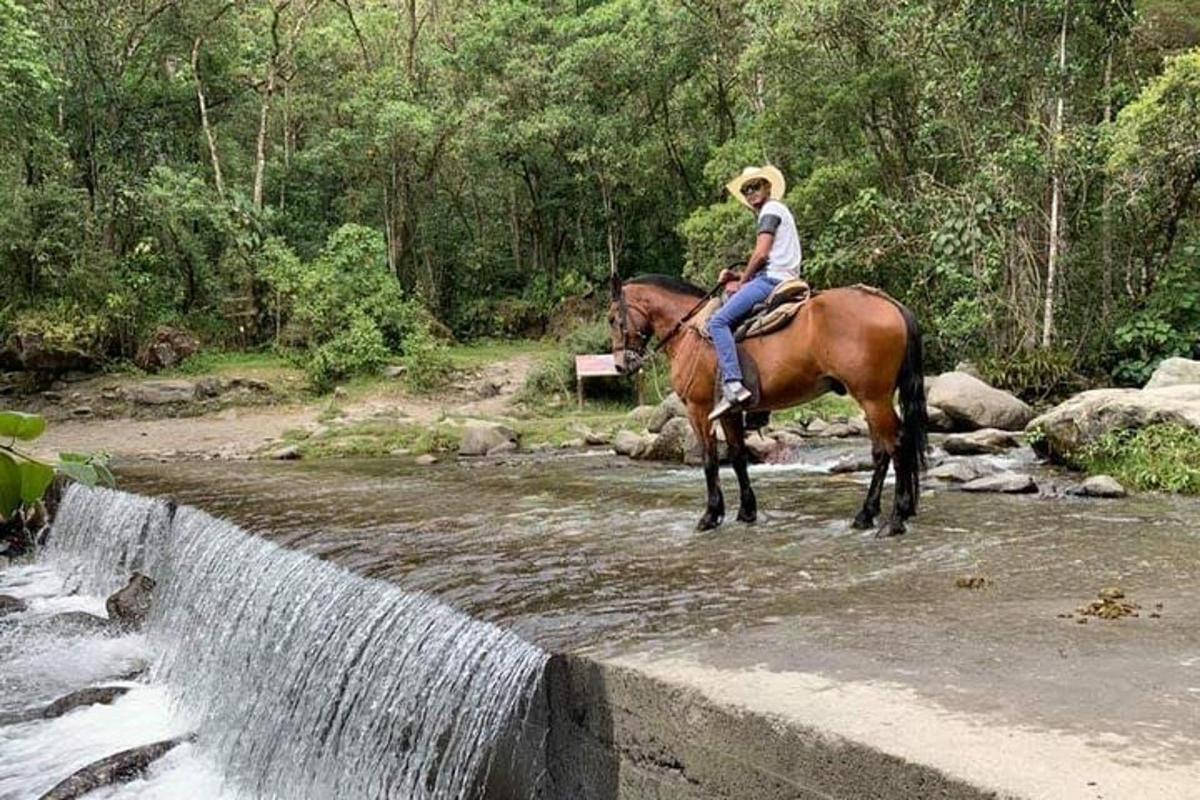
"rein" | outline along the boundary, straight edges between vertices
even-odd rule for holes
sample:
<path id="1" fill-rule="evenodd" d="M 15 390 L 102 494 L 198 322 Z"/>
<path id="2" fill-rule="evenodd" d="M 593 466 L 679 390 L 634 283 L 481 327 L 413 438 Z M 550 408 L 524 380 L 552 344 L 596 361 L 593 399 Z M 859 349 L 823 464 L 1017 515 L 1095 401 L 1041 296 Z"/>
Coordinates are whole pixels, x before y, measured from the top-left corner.
<path id="1" fill-rule="evenodd" d="M 654 347 L 654 353 L 661 352 L 666 345 L 698 311 L 716 295 L 724 286 L 724 284 L 719 283 L 702 298 L 666 333 Z"/>

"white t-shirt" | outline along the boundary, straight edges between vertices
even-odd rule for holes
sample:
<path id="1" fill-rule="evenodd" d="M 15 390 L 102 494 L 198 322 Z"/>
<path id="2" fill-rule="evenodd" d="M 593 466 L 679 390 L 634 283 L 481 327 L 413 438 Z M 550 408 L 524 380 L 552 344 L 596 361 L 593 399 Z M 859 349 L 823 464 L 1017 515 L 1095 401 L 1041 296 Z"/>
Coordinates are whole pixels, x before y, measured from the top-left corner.
<path id="1" fill-rule="evenodd" d="M 758 233 L 771 232 L 774 237 L 765 271 L 768 276 L 777 281 L 798 278 L 802 261 L 802 249 L 792 214 L 785 204 L 777 200 L 768 200 L 762 207 L 758 216 Z"/>

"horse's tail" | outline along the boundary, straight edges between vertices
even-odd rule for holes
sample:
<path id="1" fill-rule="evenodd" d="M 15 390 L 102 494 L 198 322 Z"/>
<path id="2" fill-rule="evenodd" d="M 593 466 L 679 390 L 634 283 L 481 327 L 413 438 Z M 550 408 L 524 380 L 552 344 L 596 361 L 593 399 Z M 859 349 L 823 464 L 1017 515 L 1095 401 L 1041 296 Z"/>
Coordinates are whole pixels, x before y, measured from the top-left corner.
<path id="1" fill-rule="evenodd" d="M 903 419 L 901 428 L 897 461 L 897 489 L 909 498 L 911 505 L 909 513 L 916 513 L 920 491 L 920 471 L 926 467 L 926 453 L 928 446 L 928 420 L 924 384 L 922 335 L 916 318 L 908 308 L 897 302 L 898 307 L 905 321 L 907 345 L 903 363 L 896 382 Z"/>

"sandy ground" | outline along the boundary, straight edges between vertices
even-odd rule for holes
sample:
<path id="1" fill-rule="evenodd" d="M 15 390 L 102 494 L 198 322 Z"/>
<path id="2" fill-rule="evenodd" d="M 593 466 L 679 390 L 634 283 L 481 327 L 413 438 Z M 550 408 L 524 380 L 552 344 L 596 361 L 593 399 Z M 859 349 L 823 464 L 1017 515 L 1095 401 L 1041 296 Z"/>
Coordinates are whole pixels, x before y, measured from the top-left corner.
<path id="1" fill-rule="evenodd" d="M 105 452 L 118 459 L 246 458 L 280 440 L 285 431 L 317 425 L 326 401 L 302 405 L 239 407 L 201 416 L 154 419 L 104 419 L 66 420 L 54 422 L 36 444 L 35 452 L 48 456 L 61 452 Z M 430 396 L 410 396 L 389 385 L 363 397 L 341 401 L 339 418 L 344 425 L 368 418 L 391 417 L 422 424 L 432 423 L 446 415 L 492 417 L 507 415 L 519 389 L 536 361 L 536 356 L 524 355 L 488 365 L 461 379 L 446 391 Z"/>

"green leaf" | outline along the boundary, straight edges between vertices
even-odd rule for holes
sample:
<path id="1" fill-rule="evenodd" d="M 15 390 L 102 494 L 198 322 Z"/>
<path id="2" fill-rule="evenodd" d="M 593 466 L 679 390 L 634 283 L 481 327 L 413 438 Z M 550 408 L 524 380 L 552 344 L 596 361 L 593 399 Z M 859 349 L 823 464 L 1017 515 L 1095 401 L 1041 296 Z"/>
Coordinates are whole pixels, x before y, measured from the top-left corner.
<path id="1" fill-rule="evenodd" d="M 52 468 L 44 464 L 33 461 L 25 461 L 17 465 L 21 477 L 20 492 L 20 499 L 26 505 L 32 505 L 40 500 L 53 479 L 55 474 Z"/>
<path id="2" fill-rule="evenodd" d="M 46 427 L 45 419 L 39 415 L 13 411 L 2 411 L 0 415 L 0 437 L 10 437 L 23 440 L 31 440 L 40 436 Z"/>
<path id="3" fill-rule="evenodd" d="M 0 452 L 0 517 L 7 518 L 18 508 L 21 502 L 21 491 L 22 481 L 21 474 L 14 460 L 7 453 Z"/>
<path id="4" fill-rule="evenodd" d="M 61 472 L 74 480 L 89 486 L 95 486 L 98 480 L 98 475 L 96 470 L 92 465 L 73 462 L 65 462 L 58 465 Z"/>

